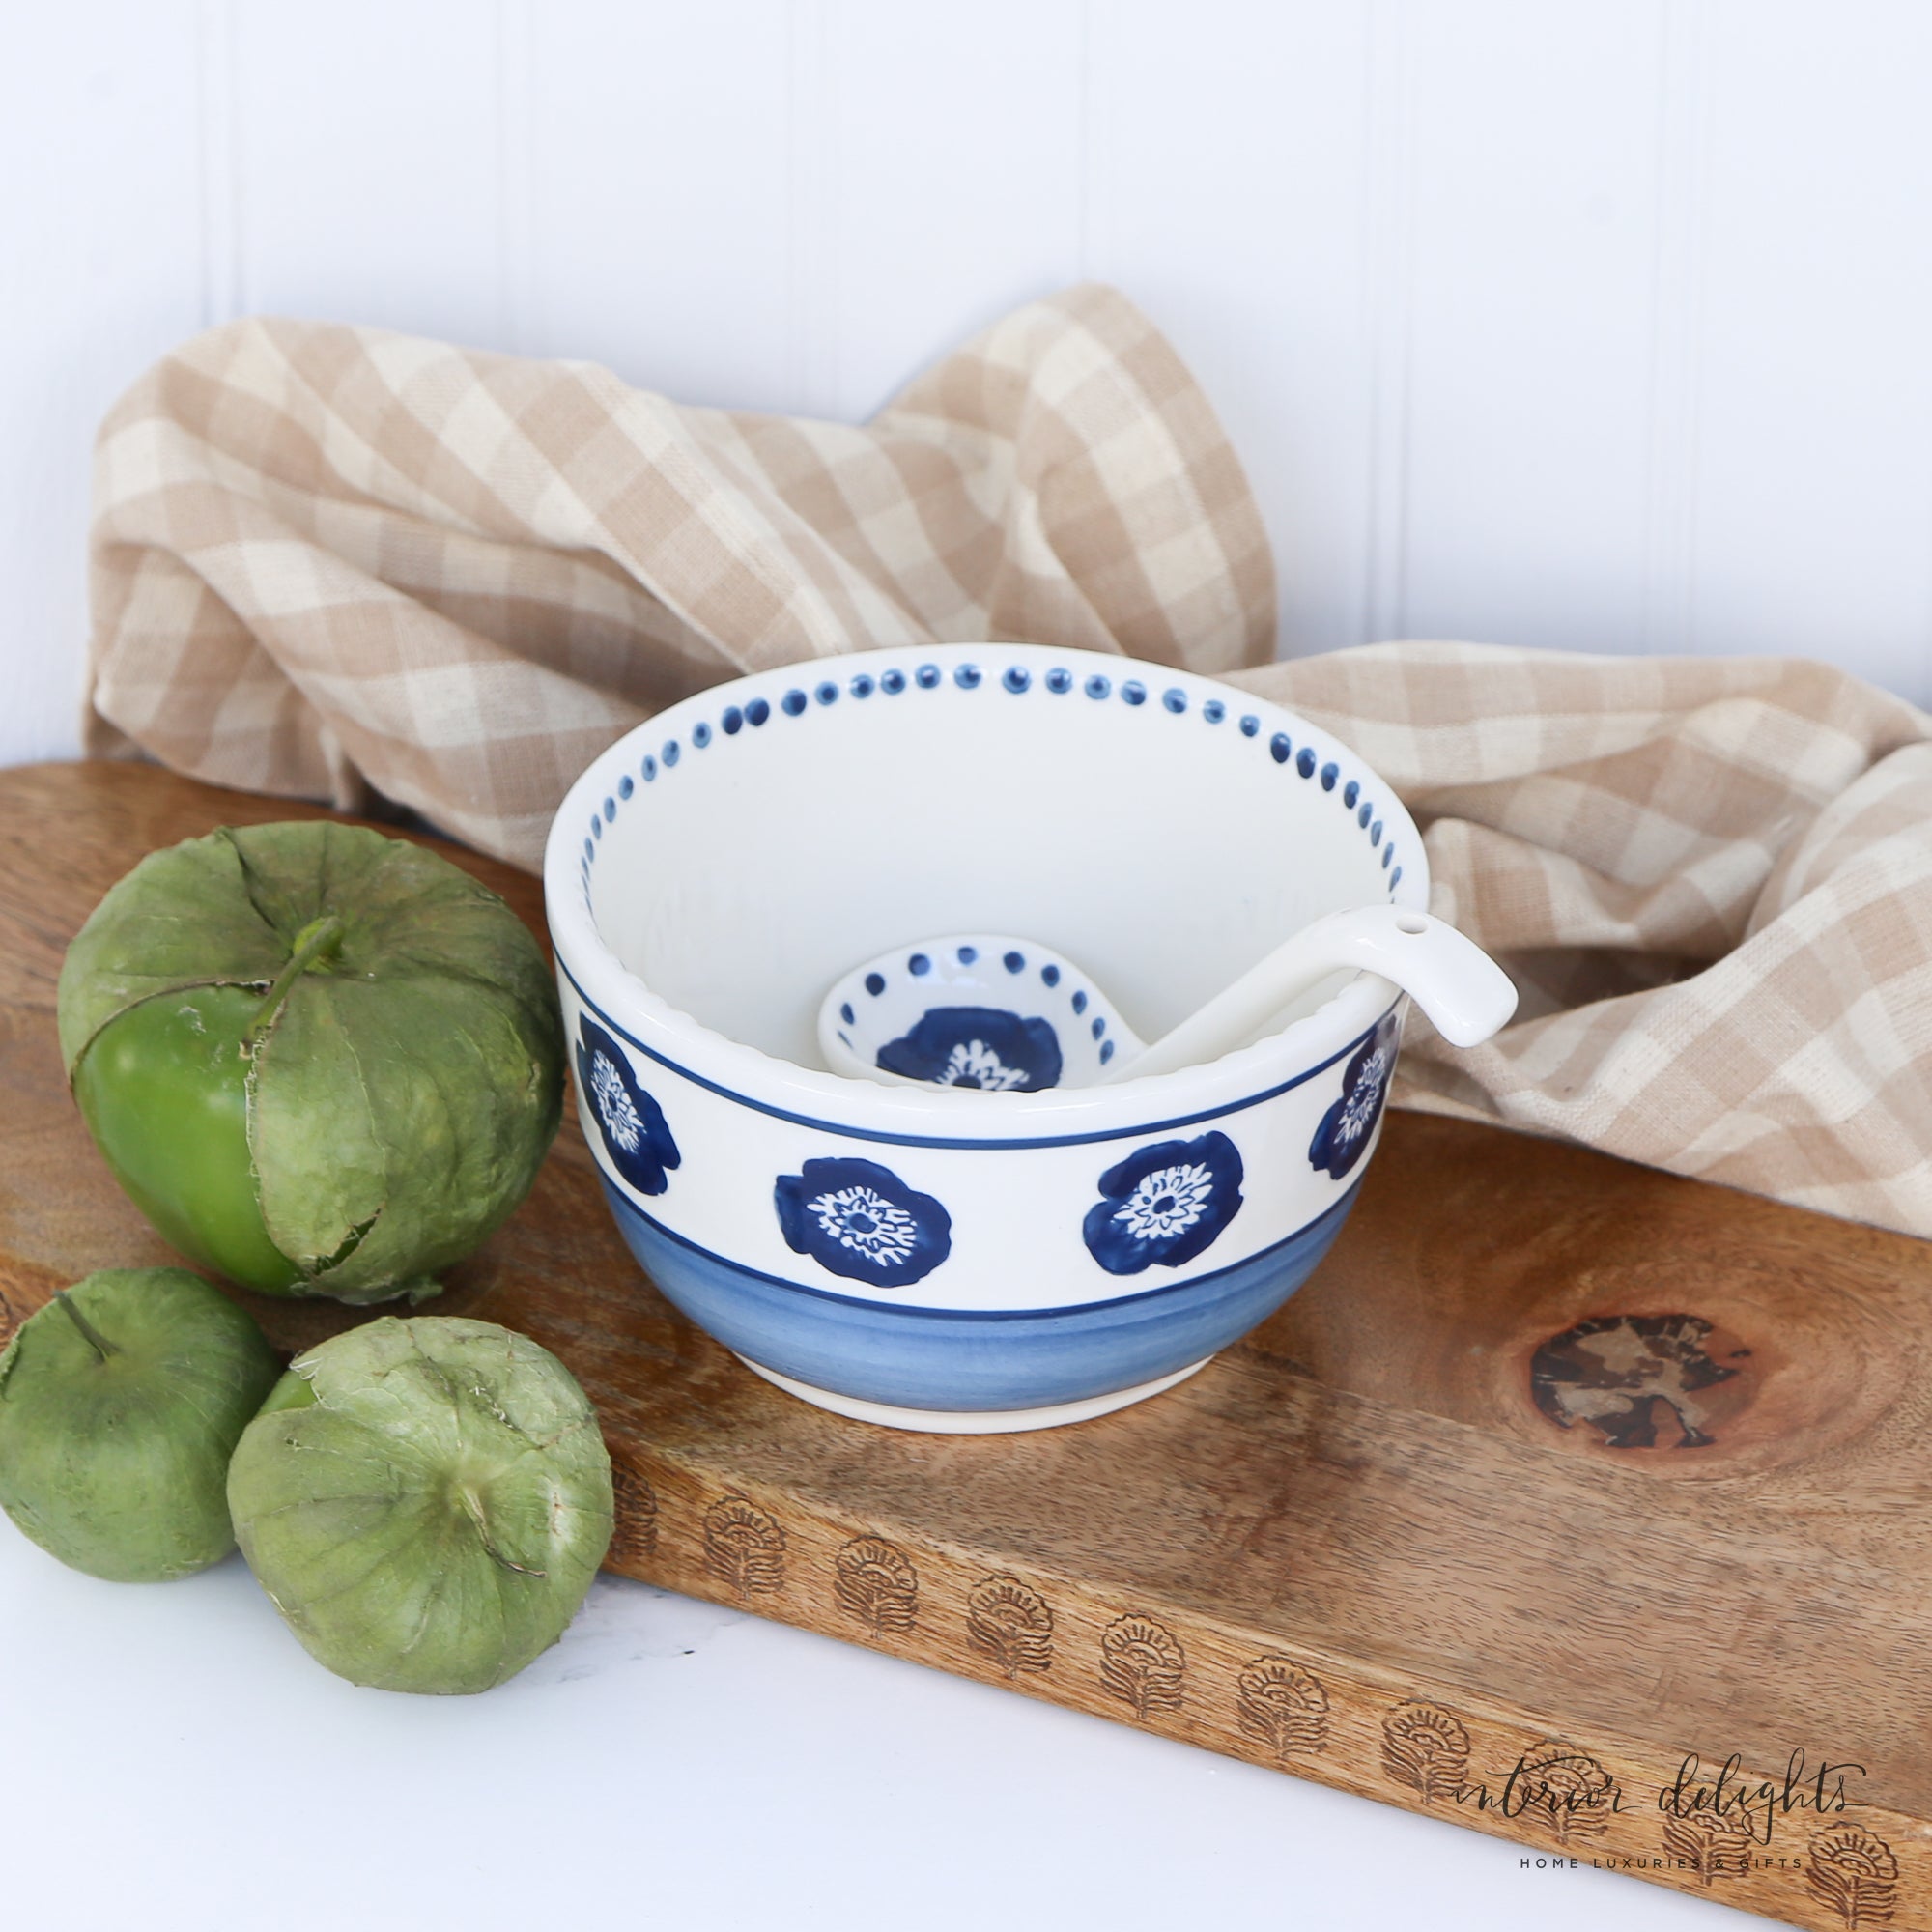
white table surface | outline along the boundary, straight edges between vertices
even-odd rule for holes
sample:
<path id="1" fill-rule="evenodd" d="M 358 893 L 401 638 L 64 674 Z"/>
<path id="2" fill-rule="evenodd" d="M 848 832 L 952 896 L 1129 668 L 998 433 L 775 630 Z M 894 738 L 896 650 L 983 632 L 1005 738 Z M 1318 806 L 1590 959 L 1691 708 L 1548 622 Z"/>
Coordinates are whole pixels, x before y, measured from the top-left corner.
<path id="1" fill-rule="evenodd" d="M 174 1585 L 112 1586 L 62 1569 L 0 1520 L 0 1640 L 7 1662 L 0 1716 L 1 1925 L 38 1932 L 198 1932 L 259 1925 L 276 1932 L 547 1932 L 577 1925 L 683 1932 L 876 1926 L 902 1932 L 1350 1927 L 1616 1932 L 1769 1922 L 1607 1872 L 1524 1870 L 1507 1842 L 623 1579 L 601 1579 L 566 1638 L 514 1682 L 481 1697 L 432 1700 L 357 1690 L 334 1679 L 298 1650 L 239 1558 Z"/>

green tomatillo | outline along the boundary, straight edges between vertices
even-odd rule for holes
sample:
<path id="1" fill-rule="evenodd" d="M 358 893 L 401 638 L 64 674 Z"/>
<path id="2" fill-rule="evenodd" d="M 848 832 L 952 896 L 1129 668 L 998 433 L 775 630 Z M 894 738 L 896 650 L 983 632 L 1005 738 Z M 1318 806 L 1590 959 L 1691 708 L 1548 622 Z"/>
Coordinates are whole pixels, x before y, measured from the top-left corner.
<path id="1" fill-rule="evenodd" d="M 229 1500 L 236 1532 L 249 1565 L 303 1646 L 329 1669 L 358 1685 L 437 1695 L 482 1691 L 514 1675 L 558 1638 L 580 1605 L 607 1550 L 612 1528 L 611 1466 L 592 1406 L 565 1366 L 536 1343 L 494 1323 L 460 1318 L 382 1318 L 326 1342 L 296 1360 L 241 1439 L 229 1468 Z"/>
<path id="2" fill-rule="evenodd" d="M 560 1121 L 563 1052 L 556 990 L 537 941 L 499 896 L 432 851 L 360 828 L 324 820 L 222 830 L 151 855 L 109 891 L 69 949 L 59 985 L 59 1030 L 70 1079 L 89 1129 L 127 1193 L 176 1248 L 238 1283 L 273 1294 L 324 1294 L 357 1304 L 434 1293 L 433 1276 L 472 1249 L 514 1210 L 529 1188 Z"/>
<path id="3" fill-rule="evenodd" d="M 159 1581 L 185 1576 L 216 1562 L 235 1547 L 226 1496 L 229 1459 L 242 1432 L 279 1378 L 281 1363 L 250 1317 L 207 1282 L 182 1268 L 99 1271 L 66 1291 L 25 1321 L 0 1359 L 0 1505 L 25 1534 L 67 1565 L 114 1581 Z"/>

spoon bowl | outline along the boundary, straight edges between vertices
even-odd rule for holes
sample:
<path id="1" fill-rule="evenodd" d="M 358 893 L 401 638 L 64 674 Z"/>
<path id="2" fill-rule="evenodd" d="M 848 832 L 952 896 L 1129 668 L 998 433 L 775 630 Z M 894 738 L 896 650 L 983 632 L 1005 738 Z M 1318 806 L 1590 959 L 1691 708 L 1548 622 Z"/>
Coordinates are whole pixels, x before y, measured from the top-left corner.
<path id="1" fill-rule="evenodd" d="M 1333 912 L 1293 934 L 1151 1045 L 1146 1045 L 1089 975 L 1065 955 L 1036 942 L 1009 935 L 955 934 L 914 943 L 863 963 L 835 982 L 818 1009 L 818 1042 L 832 1071 L 875 1081 L 985 1092 L 1022 1092 L 1102 1085 L 1212 1061 L 1264 1033 L 1284 1009 L 1331 974 L 1367 971 L 1414 1000 L 1449 1043 L 1468 1047 L 1489 1038 L 1508 1020 L 1517 1004 L 1516 988 L 1499 967 L 1455 927 L 1414 908 L 1383 903 Z"/>
<path id="2" fill-rule="evenodd" d="M 889 1084 L 1002 1092 L 1032 1092 L 1100 1084 L 1115 1065 L 1129 1065 L 1145 1052 L 1144 1042 L 1077 963 L 1037 942 L 1001 934 L 962 933 L 942 936 L 876 956 L 842 976 L 826 994 L 818 1013 L 818 1040 L 828 1067 L 837 1072 Z"/>

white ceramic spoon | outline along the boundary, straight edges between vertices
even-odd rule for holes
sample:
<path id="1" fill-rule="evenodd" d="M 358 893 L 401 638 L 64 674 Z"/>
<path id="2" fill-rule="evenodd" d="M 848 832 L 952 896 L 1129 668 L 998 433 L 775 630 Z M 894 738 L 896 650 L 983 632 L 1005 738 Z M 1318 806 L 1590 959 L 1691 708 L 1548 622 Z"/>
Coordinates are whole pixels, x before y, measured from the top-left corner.
<path id="1" fill-rule="evenodd" d="M 897 950 L 853 969 L 827 992 L 818 1015 L 819 1045 L 832 1071 L 892 1084 L 954 1086 L 1004 1092 L 1097 1085 L 1208 1062 L 1240 1045 L 1317 981 L 1337 971 L 1369 971 L 1412 997 L 1443 1037 L 1459 1047 L 1481 1043 L 1506 1023 L 1517 1006 L 1517 990 L 1498 965 L 1454 927 L 1422 912 L 1380 904 L 1330 914 L 1295 933 L 1153 1044 L 1144 1045 L 1096 986 L 1073 962 L 1036 942 L 1006 935 L 951 935 Z"/>

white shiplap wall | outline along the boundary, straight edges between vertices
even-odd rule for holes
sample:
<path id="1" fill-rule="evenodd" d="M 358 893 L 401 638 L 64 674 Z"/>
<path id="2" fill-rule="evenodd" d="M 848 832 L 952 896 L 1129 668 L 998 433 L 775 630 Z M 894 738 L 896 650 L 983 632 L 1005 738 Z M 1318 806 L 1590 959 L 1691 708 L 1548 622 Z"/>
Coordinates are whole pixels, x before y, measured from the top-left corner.
<path id="1" fill-rule="evenodd" d="M 532 354 L 586 355 L 681 398 L 861 418 L 923 363 L 1015 301 L 1085 275 L 1119 283 L 1166 327 L 1220 406 L 1265 508 L 1283 582 L 1283 648 L 1298 652 L 1393 635 L 1453 635 L 1615 651 L 1798 651 L 1829 657 L 1925 702 L 1932 690 L 1932 12 L 1908 0 L 74 0 L 60 9 L 8 3 L 0 104 L 0 762 L 71 750 L 85 614 L 82 565 L 88 438 L 95 419 L 142 364 L 192 329 L 254 308 L 367 321 Z"/>

